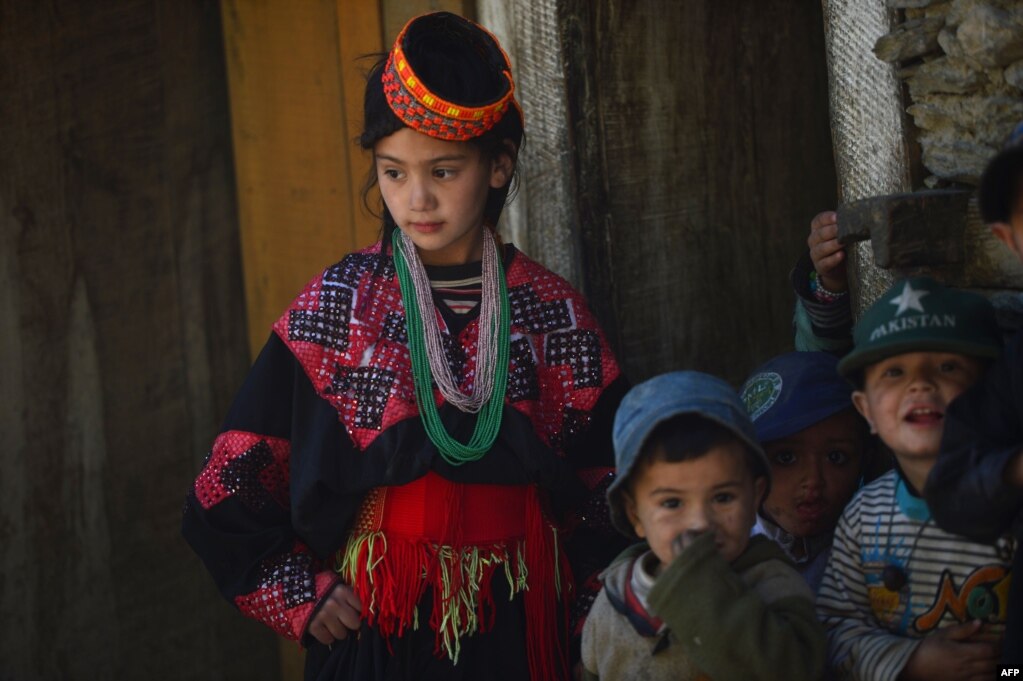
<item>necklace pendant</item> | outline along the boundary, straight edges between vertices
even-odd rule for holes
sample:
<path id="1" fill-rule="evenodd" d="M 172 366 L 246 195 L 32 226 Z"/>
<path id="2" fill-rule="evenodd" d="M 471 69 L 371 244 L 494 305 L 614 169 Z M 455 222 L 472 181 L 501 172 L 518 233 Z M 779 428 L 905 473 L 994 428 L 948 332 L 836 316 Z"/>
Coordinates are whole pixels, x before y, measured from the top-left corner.
<path id="1" fill-rule="evenodd" d="M 897 565 L 889 564 L 884 567 L 882 574 L 882 582 L 889 591 L 896 592 L 900 591 L 907 584 L 908 579 L 904 569 Z"/>

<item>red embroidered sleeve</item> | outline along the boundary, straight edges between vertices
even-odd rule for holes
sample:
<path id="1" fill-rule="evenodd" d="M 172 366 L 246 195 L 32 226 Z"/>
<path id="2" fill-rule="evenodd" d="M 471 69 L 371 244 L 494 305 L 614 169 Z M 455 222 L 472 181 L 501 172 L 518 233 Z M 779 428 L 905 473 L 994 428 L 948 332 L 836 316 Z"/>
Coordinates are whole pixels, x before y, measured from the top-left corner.
<path id="1" fill-rule="evenodd" d="M 335 574 L 322 568 L 307 547 L 291 535 L 289 519 L 289 466 L 290 446 L 287 440 L 231 429 L 218 437 L 186 503 L 186 535 L 200 553 L 221 589 L 243 614 L 262 622 L 281 635 L 294 640 L 300 639 L 316 606 L 338 581 Z"/>
<path id="2" fill-rule="evenodd" d="M 338 581 L 337 575 L 330 571 L 310 572 L 312 561 L 307 549 L 301 543 L 296 543 L 293 553 L 270 558 L 261 563 L 259 572 L 260 580 L 258 588 L 251 593 L 238 596 L 234 601 L 239 610 L 247 616 L 262 622 L 284 637 L 300 641 L 308 626 L 309 621 L 318 604 L 333 588 Z"/>

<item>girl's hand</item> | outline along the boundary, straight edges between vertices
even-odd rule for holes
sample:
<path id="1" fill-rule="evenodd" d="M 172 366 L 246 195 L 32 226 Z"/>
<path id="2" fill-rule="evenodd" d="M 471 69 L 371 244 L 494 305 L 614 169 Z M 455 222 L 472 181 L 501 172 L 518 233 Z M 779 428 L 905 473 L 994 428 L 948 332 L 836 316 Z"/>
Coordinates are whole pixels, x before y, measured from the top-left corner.
<path id="1" fill-rule="evenodd" d="M 840 293 L 848 290 L 848 281 L 846 269 L 846 254 L 843 246 L 838 240 L 837 212 L 827 211 L 815 216 L 811 222 L 811 230 L 807 242 L 812 263 L 818 275 L 819 281 L 826 290 L 835 293 Z"/>
<path id="2" fill-rule="evenodd" d="M 338 584 L 331 593 L 327 596 L 308 627 L 308 633 L 320 643 L 326 645 L 332 645 L 335 641 L 345 639 L 351 631 L 357 631 L 360 625 L 361 617 L 361 601 L 350 587 L 344 584 Z"/>

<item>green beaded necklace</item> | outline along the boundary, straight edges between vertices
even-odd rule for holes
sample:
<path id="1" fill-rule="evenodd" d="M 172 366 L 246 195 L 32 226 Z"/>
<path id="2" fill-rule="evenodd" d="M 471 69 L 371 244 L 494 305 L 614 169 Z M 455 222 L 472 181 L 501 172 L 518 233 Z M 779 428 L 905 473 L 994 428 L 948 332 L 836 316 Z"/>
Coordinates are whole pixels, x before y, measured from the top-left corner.
<path id="1" fill-rule="evenodd" d="M 501 424 L 509 361 L 509 339 L 510 315 L 507 289 L 500 254 L 496 257 L 499 288 L 499 316 L 488 320 L 479 319 L 478 323 L 496 325 L 498 349 L 494 372 L 493 391 L 490 398 L 479 411 L 471 440 L 464 444 L 454 439 L 446 430 L 439 416 L 433 394 L 432 377 L 423 331 L 424 317 L 412 280 L 412 276 L 402 251 L 394 242 L 400 231 L 396 228 L 392 234 L 392 250 L 406 317 L 406 324 L 416 396 L 421 418 L 428 436 L 447 462 L 455 466 L 478 460 L 492 447 Z M 431 317 L 428 323 L 436 323 Z"/>

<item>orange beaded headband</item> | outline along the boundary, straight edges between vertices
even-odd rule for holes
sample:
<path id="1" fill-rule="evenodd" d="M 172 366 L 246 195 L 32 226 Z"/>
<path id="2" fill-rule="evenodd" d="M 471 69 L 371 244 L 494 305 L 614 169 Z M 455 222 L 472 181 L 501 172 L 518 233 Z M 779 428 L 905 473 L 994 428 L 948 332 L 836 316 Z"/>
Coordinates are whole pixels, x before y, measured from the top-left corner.
<path id="1" fill-rule="evenodd" d="M 510 105 L 515 106 L 521 117 L 521 110 L 514 96 L 514 83 L 508 58 L 493 35 L 481 26 L 473 25 L 488 36 L 503 59 L 504 66 L 503 75 L 507 81 L 507 91 L 496 101 L 480 106 L 464 106 L 446 100 L 431 92 L 417 76 L 405 56 L 402 46 L 410 26 L 421 17 L 416 17 L 409 21 L 399 34 L 390 53 L 381 77 L 385 96 L 391 109 L 405 125 L 430 136 L 446 140 L 463 141 L 478 137 L 489 130 L 502 119 Z"/>

